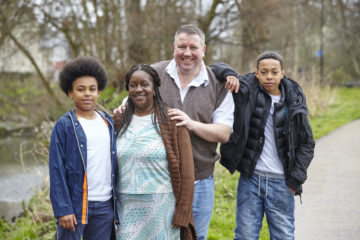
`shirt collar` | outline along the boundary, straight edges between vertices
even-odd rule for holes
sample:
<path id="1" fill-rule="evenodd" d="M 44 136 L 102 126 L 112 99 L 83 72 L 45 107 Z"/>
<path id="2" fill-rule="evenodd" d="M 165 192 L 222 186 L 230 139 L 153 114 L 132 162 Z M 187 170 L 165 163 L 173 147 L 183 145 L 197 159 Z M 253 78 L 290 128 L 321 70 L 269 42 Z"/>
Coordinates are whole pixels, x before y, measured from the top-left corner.
<path id="1" fill-rule="evenodd" d="M 196 78 L 191 81 L 188 86 L 193 86 L 198 87 L 203 84 L 206 86 L 209 84 L 209 79 L 208 75 L 204 61 L 202 61 L 201 66 L 200 73 L 198 74 Z M 180 82 L 177 71 L 175 59 L 172 59 L 166 68 L 166 71 L 175 82 L 180 89 Z"/>

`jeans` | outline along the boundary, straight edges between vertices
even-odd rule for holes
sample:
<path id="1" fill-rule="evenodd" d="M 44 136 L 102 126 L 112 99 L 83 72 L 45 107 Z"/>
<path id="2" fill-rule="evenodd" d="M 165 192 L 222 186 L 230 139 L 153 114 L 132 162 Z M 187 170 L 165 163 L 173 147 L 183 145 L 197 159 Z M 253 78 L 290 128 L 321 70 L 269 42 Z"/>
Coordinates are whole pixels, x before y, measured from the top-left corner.
<path id="1" fill-rule="evenodd" d="M 271 240 L 294 240 L 294 212 L 295 208 L 294 201 L 294 196 L 286 184 L 284 175 L 261 172 L 255 170 L 254 174 L 250 179 L 241 175 L 239 179 L 237 191 L 237 198 L 236 221 L 235 236 L 234 240 L 252 240 L 259 239 L 259 234 L 262 227 L 262 222 L 264 214 L 265 213 L 269 229 Z"/>
<path id="2" fill-rule="evenodd" d="M 200 180 L 195 184 L 194 191 L 193 209 L 194 219 L 195 228 L 198 240 L 207 240 L 208 226 L 209 228 L 212 213 L 214 204 L 214 183 L 213 174 L 209 178 Z"/>
<path id="3" fill-rule="evenodd" d="M 106 240 L 110 239 L 114 217 L 113 207 L 112 200 L 102 202 L 100 201 L 88 201 L 88 224 L 81 224 L 79 220 L 77 220 L 78 223 L 75 228 L 74 232 L 70 230 L 65 229 L 57 225 L 56 240 L 80 240 L 82 236 L 84 240 L 95 240 L 102 239 Z"/>

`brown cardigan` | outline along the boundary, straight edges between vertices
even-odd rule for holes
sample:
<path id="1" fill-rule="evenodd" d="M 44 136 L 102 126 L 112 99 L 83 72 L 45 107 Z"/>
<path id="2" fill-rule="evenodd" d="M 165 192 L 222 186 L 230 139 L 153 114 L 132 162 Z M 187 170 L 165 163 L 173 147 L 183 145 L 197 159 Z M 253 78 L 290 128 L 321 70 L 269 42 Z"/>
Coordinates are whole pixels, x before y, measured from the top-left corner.
<path id="1" fill-rule="evenodd" d="M 195 179 L 194 170 L 194 165 L 192 149 L 188 131 L 185 126 L 176 127 L 176 122 L 169 119 L 166 124 L 163 124 L 161 120 L 159 122 L 160 130 L 166 151 L 167 155 L 169 171 L 174 194 L 176 199 L 176 205 L 174 215 L 172 220 L 172 224 L 178 227 L 181 227 L 181 240 L 191 240 L 196 239 L 196 234 L 194 226 L 194 222 L 192 206 L 194 193 L 194 183 Z M 120 115 L 118 113 L 113 116 L 116 130 L 118 134 L 122 126 L 119 123 Z"/>

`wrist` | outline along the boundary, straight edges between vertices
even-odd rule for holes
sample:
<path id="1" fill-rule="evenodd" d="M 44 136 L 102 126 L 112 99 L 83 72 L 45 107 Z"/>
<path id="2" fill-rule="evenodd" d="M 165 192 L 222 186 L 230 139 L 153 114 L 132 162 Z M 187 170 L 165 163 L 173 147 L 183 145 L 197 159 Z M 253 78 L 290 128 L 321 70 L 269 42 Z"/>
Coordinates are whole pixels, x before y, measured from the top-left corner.
<path id="1" fill-rule="evenodd" d="M 187 125 L 187 129 L 190 131 L 194 131 L 196 128 L 196 124 L 197 122 L 193 120 L 189 120 L 188 124 Z"/>

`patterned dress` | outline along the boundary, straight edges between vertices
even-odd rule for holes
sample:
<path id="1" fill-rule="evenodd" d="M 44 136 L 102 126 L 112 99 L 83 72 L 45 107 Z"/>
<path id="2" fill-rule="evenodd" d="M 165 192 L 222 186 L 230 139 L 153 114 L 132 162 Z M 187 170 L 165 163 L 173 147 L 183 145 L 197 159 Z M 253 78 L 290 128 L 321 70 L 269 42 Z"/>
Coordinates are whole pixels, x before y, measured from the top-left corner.
<path id="1" fill-rule="evenodd" d="M 148 239 L 157 240 L 165 240 L 180 239 L 180 229 L 171 227 L 172 218 L 174 214 L 175 206 L 175 197 L 172 188 L 168 167 L 166 152 L 161 136 L 156 132 L 151 119 L 151 115 L 140 117 L 133 115 L 133 119 L 126 132 L 117 138 L 117 153 L 119 172 L 117 191 L 119 197 L 117 202 L 120 221 L 120 225 L 116 231 L 116 240 L 144 240 Z"/>

